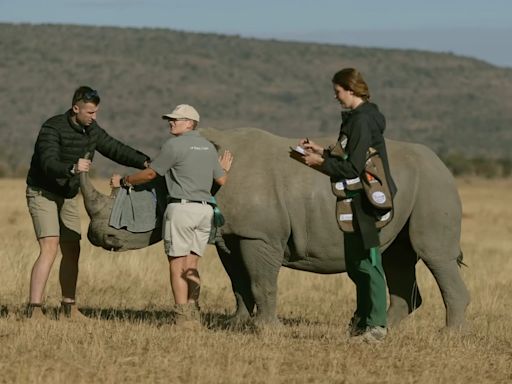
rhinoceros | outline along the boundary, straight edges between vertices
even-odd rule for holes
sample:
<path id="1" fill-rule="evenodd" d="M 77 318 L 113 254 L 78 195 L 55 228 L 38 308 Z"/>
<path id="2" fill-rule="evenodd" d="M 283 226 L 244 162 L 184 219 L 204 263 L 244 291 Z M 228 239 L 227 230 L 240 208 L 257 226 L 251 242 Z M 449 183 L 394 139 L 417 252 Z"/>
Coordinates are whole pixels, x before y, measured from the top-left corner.
<path id="1" fill-rule="evenodd" d="M 86 211 L 90 219 L 87 236 L 90 242 L 94 245 L 112 251 L 123 251 L 140 249 L 160 241 L 162 238 L 161 221 L 157 222 L 155 227 L 152 231 L 144 232 L 130 232 L 125 229 L 117 229 L 109 225 L 110 217 L 113 207 L 115 198 L 117 194 L 118 190 L 113 190 L 111 196 L 106 196 L 95 189 L 91 182 L 87 173 L 80 173 L 80 187 L 84 200 Z M 141 186 L 137 186 L 137 189 L 142 189 L 151 190 L 156 193 L 159 202 L 165 201 L 165 183 L 163 178 L 158 178 L 151 182 Z"/>
<path id="2" fill-rule="evenodd" d="M 261 324 L 278 323 L 276 311 L 277 277 L 281 266 L 299 270 L 325 274 L 346 272 L 343 245 L 343 235 L 337 224 L 335 214 L 335 200 L 328 177 L 290 158 L 287 150 L 299 140 L 281 137 L 258 129 L 248 128 L 226 131 L 209 128 L 201 130 L 202 134 L 223 149 L 229 149 L 235 158 L 227 184 L 221 188 L 216 197 L 226 221 L 216 242 L 217 251 L 224 267 L 231 280 L 237 306 L 233 321 L 242 323 L 252 319 Z M 380 233 L 384 267 L 390 298 L 388 313 L 389 325 L 395 325 L 422 304 L 416 281 L 415 264 L 421 259 L 433 274 L 440 289 L 446 310 L 446 326 L 459 326 L 464 323 L 466 307 L 469 303 L 469 294 L 458 270 L 463 259 L 460 244 L 461 218 L 461 204 L 454 179 L 439 158 L 424 145 L 386 140 L 391 171 L 398 188 L 394 201 L 394 218 Z M 96 192 L 84 174 L 82 178 L 82 190 L 87 210 L 91 218 L 88 236 L 93 244 L 118 251 L 140 248 L 160 240 L 160 228 L 144 234 L 133 234 L 108 227 L 108 216 L 113 200 Z M 324 140 L 325 145 L 334 142 L 333 138 Z"/>

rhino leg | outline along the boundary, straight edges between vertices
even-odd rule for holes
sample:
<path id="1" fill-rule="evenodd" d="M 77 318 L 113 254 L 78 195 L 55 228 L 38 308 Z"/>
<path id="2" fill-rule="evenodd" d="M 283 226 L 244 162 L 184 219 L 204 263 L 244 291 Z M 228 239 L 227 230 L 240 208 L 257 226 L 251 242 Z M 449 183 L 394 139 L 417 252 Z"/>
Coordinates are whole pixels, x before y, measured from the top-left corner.
<path id="1" fill-rule="evenodd" d="M 424 260 L 427 266 L 432 273 L 440 289 L 443 300 L 446 310 L 446 327 L 460 327 L 464 325 L 465 321 L 465 311 L 470 302 L 469 293 L 460 275 L 460 267 L 458 264 L 458 256 L 448 260 L 441 261 L 438 259 L 430 259 Z"/>
<path id="2" fill-rule="evenodd" d="M 459 327 L 465 324 L 465 311 L 469 303 L 469 293 L 462 279 L 458 262 L 461 255 L 460 246 L 460 209 L 454 210 L 458 207 L 453 201 L 446 211 L 436 210 L 430 206 L 424 205 L 417 206 L 410 219 L 410 237 L 412 246 L 434 276 L 440 290 L 446 310 L 446 327 Z"/>
<path id="3" fill-rule="evenodd" d="M 240 242 L 240 248 L 242 259 L 249 275 L 250 286 L 257 308 L 255 319 L 256 325 L 275 325 L 279 324 L 276 314 L 277 294 L 277 284 L 278 274 L 283 261 L 284 251 L 278 246 L 272 246 L 263 240 L 253 239 L 242 239 Z"/>
<path id="4" fill-rule="evenodd" d="M 242 260 L 240 249 L 240 239 L 235 236 L 226 236 L 223 238 L 217 238 L 216 243 L 217 252 L 222 263 L 231 281 L 236 301 L 236 311 L 230 322 L 235 326 L 243 325 L 249 322 L 255 308 L 255 302 L 254 297 L 251 291 L 249 274 Z"/>
<path id="5" fill-rule="evenodd" d="M 422 299 L 417 284 L 415 266 L 417 262 L 417 256 L 410 242 L 407 225 L 383 254 L 383 267 L 385 272 L 390 298 L 390 305 L 388 309 L 388 322 L 389 326 L 395 326 L 409 314 L 419 307 L 422 303 Z"/>

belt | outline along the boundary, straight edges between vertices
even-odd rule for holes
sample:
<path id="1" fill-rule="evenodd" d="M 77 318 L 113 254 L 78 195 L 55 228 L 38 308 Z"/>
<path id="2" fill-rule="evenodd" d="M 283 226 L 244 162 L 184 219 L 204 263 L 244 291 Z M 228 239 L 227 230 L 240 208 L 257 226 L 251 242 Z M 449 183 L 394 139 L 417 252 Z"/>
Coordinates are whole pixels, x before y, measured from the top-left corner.
<path id="1" fill-rule="evenodd" d="M 181 199 L 177 198 L 168 197 L 167 202 L 168 204 L 173 203 L 179 203 L 183 204 L 188 203 L 196 203 L 205 205 L 208 204 L 208 205 L 212 205 L 212 203 L 206 201 L 196 200 Z"/>

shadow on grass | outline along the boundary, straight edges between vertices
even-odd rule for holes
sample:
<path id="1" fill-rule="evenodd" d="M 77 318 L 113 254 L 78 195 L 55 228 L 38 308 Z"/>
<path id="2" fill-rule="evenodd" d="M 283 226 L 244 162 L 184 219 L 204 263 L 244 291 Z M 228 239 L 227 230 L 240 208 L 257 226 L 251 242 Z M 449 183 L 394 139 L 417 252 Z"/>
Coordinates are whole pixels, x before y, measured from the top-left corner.
<path id="1" fill-rule="evenodd" d="M 86 317 L 92 320 L 115 321 L 137 323 L 145 323 L 157 326 L 174 324 L 176 313 L 172 310 L 132 309 L 82 307 L 78 307 L 79 312 Z M 208 328 L 214 330 L 228 330 L 233 328 L 230 321 L 232 317 L 226 314 L 211 312 L 201 312 L 202 323 Z M 20 320 L 26 319 L 28 315 L 28 305 L 24 304 L 16 306 L 0 304 L 0 318 L 7 318 L 11 317 Z M 54 320 L 58 320 L 63 316 L 59 306 L 55 306 L 43 305 L 42 309 L 45 316 L 50 319 Z"/>
<path id="2" fill-rule="evenodd" d="M 146 323 L 149 325 L 161 326 L 174 324 L 176 313 L 172 310 L 130 309 L 108 308 L 78 307 L 80 313 L 93 320 L 130 322 L 131 323 Z M 230 314 L 214 312 L 202 312 L 201 317 L 203 325 L 208 329 L 212 330 L 251 333 L 258 333 L 261 329 L 261 327 L 256 326 L 252 318 L 243 322 L 236 322 L 234 317 Z M 312 322 L 307 320 L 302 317 L 289 317 L 285 318 L 280 318 L 280 322 L 268 328 L 291 328 L 301 326 L 315 326 L 322 323 L 316 321 Z M 12 315 L 19 319 L 24 317 L 24 313 L 26 313 L 26 305 L 19 307 L 12 307 L 0 304 L 0 318 L 6 318 Z M 43 306 L 43 311 L 47 317 L 54 320 L 58 320 L 62 316 L 58 306 Z"/>
<path id="3" fill-rule="evenodd" d="M 295 327 L 307 325 L 305 326 L 317 326 L 323 324 L 322 322 L 308 320 L 302 317 L 290 317 L 288 318 L 281 318 L 280 321 L 281 321 L 283 325 L 290 327 Z"/>
<path id="4" fill-rule="evenodd" d="M 96 319 L 110 321 L 141 322 L 155 324 L 157 325 L 174 323 L 174 311 L 158 310 L 145 310 L 127 309 L 105 308 L 100 308 L 82 307 L 78 309 L 82 314 L 92 319 Z"/>
<path id="5" fill-rule="evenodd" d="M 84 307 L 79 309 L 82 314 L 92 319 L 97 319 L 109 321 L 121 321 L 137 323 L 141 322 L 156 325 L 154 326 L 170 325 L 174 324 L 176 313 L 172 310 L 143 310 L 127 309 L 105 308 L 98 308 Z M 203 325 L 207 328 L 213 330 L 247 331 L 251 331 L 253 327 L 250 323 L 244 324 L 234 324 L 232 321 L 232 316 L 224 313 L 208 312 L 202 312 L 201 317 Z"/>

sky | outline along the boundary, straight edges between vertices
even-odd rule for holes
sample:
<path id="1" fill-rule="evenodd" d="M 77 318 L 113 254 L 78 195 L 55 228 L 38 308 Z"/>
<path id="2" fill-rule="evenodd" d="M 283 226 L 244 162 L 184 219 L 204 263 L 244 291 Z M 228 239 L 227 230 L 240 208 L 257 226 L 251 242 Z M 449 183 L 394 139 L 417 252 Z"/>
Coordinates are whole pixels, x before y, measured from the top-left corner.
<path id="1" fill-rule="evenodd" d="M 46 23 L 132 27 L 164 28 L 184 31 L 216 33 L 268 39 L 288 40 L 389 48 L 417 49 L 438 52 L 449 52 L 459 55 L 477 58 L 501 67 L 512 67 L 512 0 L 361 0 L 357 1 L 341 0 L 237 0 L 32 0 L 0 0 L 0 22 L 41 24 Z"/>

